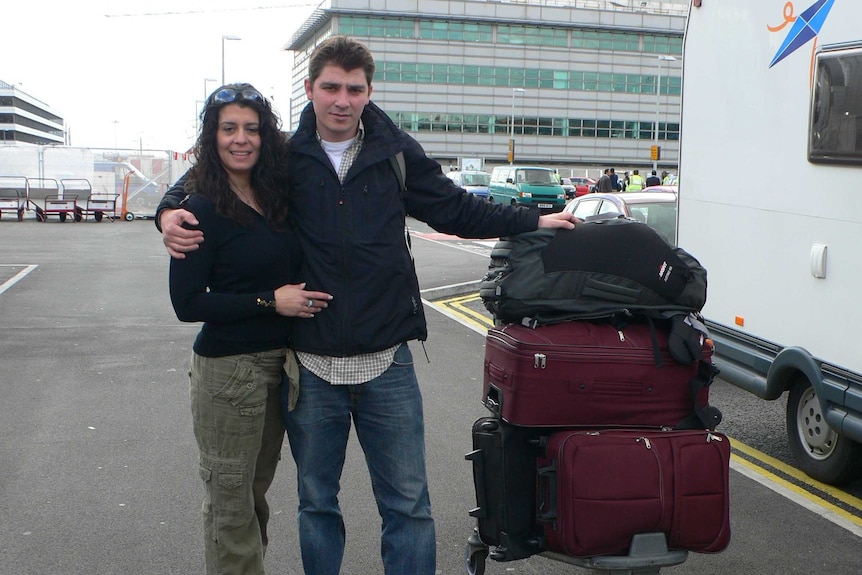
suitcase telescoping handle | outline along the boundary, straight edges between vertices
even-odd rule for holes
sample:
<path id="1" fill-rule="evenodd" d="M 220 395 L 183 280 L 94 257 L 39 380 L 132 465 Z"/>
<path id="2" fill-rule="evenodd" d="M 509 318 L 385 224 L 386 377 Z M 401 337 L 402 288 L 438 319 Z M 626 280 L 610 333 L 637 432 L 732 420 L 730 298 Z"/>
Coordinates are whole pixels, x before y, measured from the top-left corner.
<path id="1" fill-rule="evenodd" d="M 488 508 L 486 501 L 485 486 L 485 476 L 482 449 L 475 449 L 465 455 L 465 459 L 472 462 L 475 488 L 477 503 L 478 506 L 468 512 L 471 517 L 484 519 L 487 518 Z"/>
<path id="2" fill-rule="evenodd" d="M 542 521 L 554 521 L 557 517 L 557 487 L 556 466 L 553 462 L 550 466 L 540 467 L 537 472 L 538 489 L 537 490 L 537 511 L 538 519 Z"/>

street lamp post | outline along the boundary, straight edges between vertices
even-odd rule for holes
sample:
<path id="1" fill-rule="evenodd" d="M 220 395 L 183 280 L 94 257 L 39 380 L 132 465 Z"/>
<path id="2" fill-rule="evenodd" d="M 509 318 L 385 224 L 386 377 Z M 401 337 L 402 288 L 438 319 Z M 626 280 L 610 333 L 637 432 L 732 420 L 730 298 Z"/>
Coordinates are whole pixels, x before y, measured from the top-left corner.
<path id="1" fill-rule="evenodd" d="M 654 144 L 656 152 L 655 159 L 653 159 L 652 169 L 657 172 L 658 167 L 659 133 L 660 102 L 661 90 L 661 65 L 664 60 L 669 62 L 678 60 L 674 56 L 666 55 L 658 55 L 658 67 L 656 91 L 656 110 L 654 128 Z"/>
<path id="2" fill-rule="evenodd" d="M 522 88 L 512 88 L 512 105 L 510 121 L 510 129 L 509 152 L 508 154 L 509 164 L 514 164 L 515 149 L 514 128 L 515 99 L 516 93 L 524 94 L 526 90 Z"/>
<path id="3" fill-rule="evenodd" d="M 201 117 L 205 105 L 205 101 L 197 100 L 195 102 L 195 140 L 200 133 L 201 127 Z"/>
<path id="4" fill-rule="evenodd" d="M 114 127 L 114 147 L 115 155 L 119 156 L 118 147 L 118 127 L 119 121 L 115 119 L 112 123 L 113 123 Z"/>
<path id="5" fill-rule="evenodd" d="M 204 100 L 205 102 L 209 94 L 208 93 L 208 83 L 211 82 L 217 82 L 217 79 L 213 78 L 204 78 Z"/>
<path id="6" fill-rule="evenodd" d="M 229 40 L 236 41 L 242 40 L 239 36 L 227 35 L 223 35 L 222 38 L 221 71 L 221 81 L 223 86 L 225 83 L 225 41 Z"/>
<path id="7" fill-rule="evenodd" d="M 207 100 L 208 96 L 208 82 L 216 82 L 219 80 L 212 78 L 204 78 L 204 92 L 203 101 L 201 101 L 201 107 L 199 110 L 196 106 L 195 127 L 195 132 L 196 136 L 199 132 L 200 124 L 200 116 L 203 110 L 203 106 Z M 196 101 L 196 105 L 199 103 Z"/>

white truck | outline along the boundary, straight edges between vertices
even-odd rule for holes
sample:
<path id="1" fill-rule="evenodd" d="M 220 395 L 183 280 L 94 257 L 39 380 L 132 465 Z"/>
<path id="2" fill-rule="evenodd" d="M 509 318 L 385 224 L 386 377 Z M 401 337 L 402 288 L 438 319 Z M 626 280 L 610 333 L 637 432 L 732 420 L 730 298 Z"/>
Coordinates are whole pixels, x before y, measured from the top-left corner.
<path id="1" fill-rule="evenodd" d="M 859 0 L 692 0 L 684 44 L 680 165 L 678 243 L 700 260 L 709 273 L 709 296 L 704 312 L 715 344 L 722 378 L 768 401 L 788 393 L 786 417 L 789 444 L 801 470 L 825 483 L 841 483 L 860 477 L 862 470 L 862 101 L 862 4 Z"/>

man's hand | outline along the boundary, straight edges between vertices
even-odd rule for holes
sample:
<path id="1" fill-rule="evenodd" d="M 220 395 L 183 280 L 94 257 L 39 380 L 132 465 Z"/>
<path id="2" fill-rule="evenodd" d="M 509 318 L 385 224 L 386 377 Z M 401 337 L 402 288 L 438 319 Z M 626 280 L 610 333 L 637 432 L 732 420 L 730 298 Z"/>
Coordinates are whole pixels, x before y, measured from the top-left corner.
<path id="1" fill-rule="evenodd" d="M 575 223 L 580 221 L 571 213 L 563 211 L 561 212 L 543 215 L 539 217 L 538 228 L 555 228 L 574 229 Z"/>
<path id="2" fill-rule="evenodd" d="M 183 209 L 165 209 L 160 215 L 160 222 L 163 238 L 163 242 L 171 256 L 178 259 L 184 259 L 187 252 L 196 250 L 204 240 L 203 233 L 199 230 L 186 229 L 182 224 L 187 223 L 192 226 L 196 226 L 199 222 L 191 212 Z"/>

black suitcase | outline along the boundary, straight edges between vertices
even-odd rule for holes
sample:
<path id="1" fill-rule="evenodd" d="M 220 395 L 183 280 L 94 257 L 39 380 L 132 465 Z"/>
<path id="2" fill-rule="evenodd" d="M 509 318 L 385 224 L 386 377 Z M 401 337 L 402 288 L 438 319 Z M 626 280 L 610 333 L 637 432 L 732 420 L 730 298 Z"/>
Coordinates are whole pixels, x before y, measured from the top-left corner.
<path id="1" fill-rule="evenodd" d="M 495 561 L 509 561 L 526 558 L 542 551 L 540 544 L 541 529 L 536 520 L 536 471 L 537 459 L 543 453 L 541 445 L 541 433 L 547 435 L 550 431 L 512 425 L 492 416 L 477 419 L 472 428 L 473 451 L 466 455 L 466 459 L 472 461 L 477 505 L 469 514 L 477 519 L 479 536 L 483 543 L 495 548 L 490 555 Z"/>

